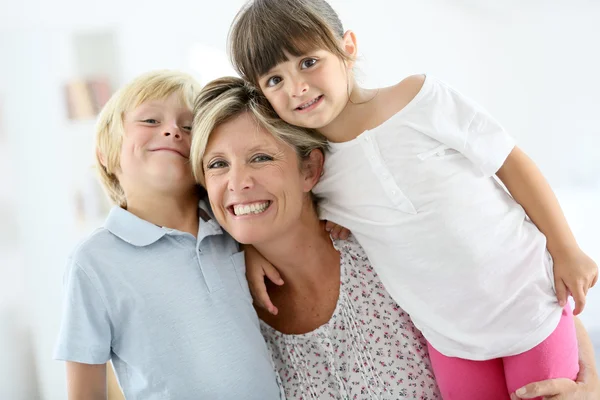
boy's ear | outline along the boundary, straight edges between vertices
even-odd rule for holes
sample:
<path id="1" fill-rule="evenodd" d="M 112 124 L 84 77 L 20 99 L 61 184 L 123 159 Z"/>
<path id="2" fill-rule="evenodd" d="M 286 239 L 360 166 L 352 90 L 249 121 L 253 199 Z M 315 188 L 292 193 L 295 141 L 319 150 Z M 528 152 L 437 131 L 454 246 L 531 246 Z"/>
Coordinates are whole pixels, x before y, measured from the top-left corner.
<path id="1" fill-rule="evenodd" d="M 318 149 L 313 149 L 307 158 L 302 162 L 304 171 L 304 192 L 310 192 L 318 182 L 322 174 L 323 170 L 324 159 L 324 155 L 322 151 Z"/>
<path id="2" fill-rule="evenodd" d="M 354 31 L 349 30 L 344 33 L 342 40 L 342 48 L 351 59 L 355 60 L 358 54 L 357 40 Z M 354 64 L 354 60 L 348 63 L 348 68 L 352 68 Z"/>

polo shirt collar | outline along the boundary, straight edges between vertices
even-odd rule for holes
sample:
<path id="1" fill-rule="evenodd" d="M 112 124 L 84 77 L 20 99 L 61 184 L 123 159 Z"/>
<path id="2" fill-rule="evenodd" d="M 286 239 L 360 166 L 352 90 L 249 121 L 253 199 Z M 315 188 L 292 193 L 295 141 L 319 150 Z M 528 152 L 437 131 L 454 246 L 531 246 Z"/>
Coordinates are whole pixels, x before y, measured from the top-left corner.
<path id="1" fill-rule="evenodd" d="M 167 233 L 163 228 L 151 223 L 136 216 L 130 212 L 118 206 L 114 206 L 111 210 L 104 225 L 110 232 L 124 241 L 135 246 L 140 247 L 147 246 L 157 241 Z"/>
<path id="2" fill-rule="evenodd" d="M 128 243 L 138 247 L 142 247 L 150 245 L 162 238 L 169 230 L 151 223 L 136 216 L 130 212 L 118 206 L 114 206 L 111 210 L 103 226 L 116 236 Z M 200 220 L 198 236 L 199 242 L 206 236 L 222 234 L 223 232 L 221 228 L 215 220 L 207 201 L 201 200 L 199 203 L 199 208 Z"/>

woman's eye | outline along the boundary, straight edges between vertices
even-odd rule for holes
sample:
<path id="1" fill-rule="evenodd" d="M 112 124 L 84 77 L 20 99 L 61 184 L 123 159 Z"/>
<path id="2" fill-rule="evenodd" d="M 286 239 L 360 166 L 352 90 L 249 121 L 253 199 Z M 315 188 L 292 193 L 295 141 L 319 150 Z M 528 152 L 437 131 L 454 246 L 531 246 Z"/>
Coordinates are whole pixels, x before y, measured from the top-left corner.
<path id="1" fill-rule="evenodd" d="M 276 85 L 280 83 L 281 82 L 281 78 L 277 76 L 275 76 L 270 78 L 269 78 L 266 85 L 268 86 L 266 87 L 271 87 Z"/>
<path id="2" fill-rule="evenodd" d="M 263 162 L 272 161 L 273 159 L 273 157 L 266 155 L 264 155 L 260 154 L 262 155 L 257 155 L 254 157 L 252 159 L 253 162 Z"/>
<path id="3" fill-rule="evenodd" d="M 302 61 L 301 66 L 302 69 L 306 69 L 311 67 L 316 64 L 317 60 L 313 58 L 309 58 Z"/>
<path id="4" fill-rule="evenodd" d="M 218 169 L 226 167 L 228 165 L 223 161 L 218 160 L 208 164 L 207 167 L 209 169 Z"/>

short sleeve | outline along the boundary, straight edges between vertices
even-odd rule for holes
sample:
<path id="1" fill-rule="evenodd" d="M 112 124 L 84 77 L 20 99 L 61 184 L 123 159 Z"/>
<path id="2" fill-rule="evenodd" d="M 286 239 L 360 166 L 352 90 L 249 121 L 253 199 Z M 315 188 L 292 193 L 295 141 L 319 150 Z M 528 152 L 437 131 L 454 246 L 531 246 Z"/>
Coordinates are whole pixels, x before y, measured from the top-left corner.
<path id="1" fill-rule="evenodd" d="M 433 126 L 425 133 L 444 144 L 460 152 L 475 165 L 484 176 L 488 177 L 494 175 L 501 167 L 515 145 L 514 139 L 506 132 L 502 126 L 479 105 L 442 82 L 432 79 L 429 98 L 426 102 L 432 115 Z"/>
<path id="2" fill-rule="evenodd" d="M 74 260 L 70 260 L 64 276 L 64 287 L 65 291 L 63 305 L 63 315 L 59 334 L 54 353 L 54 359 L 89 364 L 104 364 L 110 359 L 111 347 L 111 325 L 105 304 L 98 291 L 86 273 Z"/>

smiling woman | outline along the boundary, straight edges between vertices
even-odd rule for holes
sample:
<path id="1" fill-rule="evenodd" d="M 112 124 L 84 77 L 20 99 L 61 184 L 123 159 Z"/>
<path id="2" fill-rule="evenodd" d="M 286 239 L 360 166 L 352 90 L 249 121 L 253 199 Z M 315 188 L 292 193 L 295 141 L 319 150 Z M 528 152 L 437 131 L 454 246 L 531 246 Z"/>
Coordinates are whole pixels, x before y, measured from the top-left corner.
<path id="1" fill-rule="evenodd" d="M 333 242 L 319 220 L 311 191 L 321 175 L 326 141 L 315 131 L 292 127 L 273 117 L 268 108 L 263 108 L 261 96 L 239 78 L 223 78 L 207 84 L 196 103 L 191 157 L 192 167 L 199 181 L 204 182 L 216 220 L 238 241 L 251 245 L 280 271 L 286 285 L 269 287 L 269 294 L 280 310 L 276 317 L 258 308 L 263 333 L 286 398 L 320 398 L 325 396 L 364 399 L 396 399 L 400 397 L 439 399 L 438 388 L 431 372 L 425 341 L 410 319 L 385 291 L 362 249 L 353 237 Z M 290 353 L 299 354 L 293 360 L 288 357 Z M 383 325 L 380 316 L 386 316 L 387 322 Z"/>

